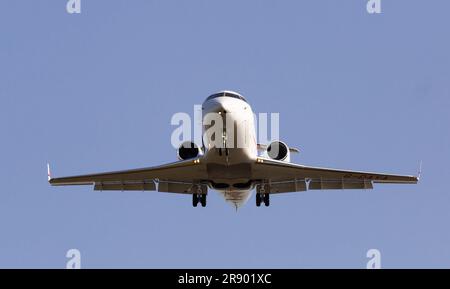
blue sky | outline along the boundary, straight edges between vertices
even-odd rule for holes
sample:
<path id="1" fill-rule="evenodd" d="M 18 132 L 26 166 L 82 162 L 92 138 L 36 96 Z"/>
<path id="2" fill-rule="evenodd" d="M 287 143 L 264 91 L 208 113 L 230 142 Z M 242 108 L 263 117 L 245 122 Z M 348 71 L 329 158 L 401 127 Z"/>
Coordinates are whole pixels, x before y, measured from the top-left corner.
<path id="1" fill-rule="evenodd" d="M 64 1 L 7 0 L 0 3 L 0 160 L 1 191 L 0 196 L 0 267 L 65 268 L 67 249 L 76 248 L 81 251 L 82 267 L 168 268 L 179 267 L 234 268 L 260 267 L 281 268 L 365 268 L 367 249 L 380 249 L 383 268 L 450 267 L 450 195 L 446 184 L 449 177 L 450 40 L 448 36 L 450 3 L 446 1 L 382 0 L 382 15 L 368 15 L 364 0 L 206 1 L 135 0 L 130 1 L 82 0 L 82 14 L 67 15 Z M 374 190 L 314 191 L 272 197 L 270 208 L 256 208 L 253 199 L 237 213 L 214 192 L 209 196 L 208 207 L 192 209 L 190 197 L 152 192 L 95 192 L 89 187 L 50 188 L 46 178 L 46 162 L 50 162 L 55 176 L 148 166 L 174 161 L 177 155 L 170 143 L 170 117 L 177 112 L 193 113 L 193 105 L 201 103 L 209 94 L 222 89 L 237 90 L 247 98 L 256 112 L 280 112 L 281 139 L 303 151 L 292 160 L 303 164 L 395 173 L 415 174 L 421 159 L 423 163 L 423 176 L 419 185 L 378 185 Z"/>

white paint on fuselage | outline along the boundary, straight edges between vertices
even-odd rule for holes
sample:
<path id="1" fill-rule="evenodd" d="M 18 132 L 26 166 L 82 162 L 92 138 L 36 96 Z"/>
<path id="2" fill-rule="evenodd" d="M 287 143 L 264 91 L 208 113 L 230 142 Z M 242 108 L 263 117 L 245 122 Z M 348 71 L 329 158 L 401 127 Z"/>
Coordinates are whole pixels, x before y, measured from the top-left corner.
<path id="1" fill-rule="evenodd" d="M 257 155 L 256 131 L 254 121 L 254 115 L 250 106 L 247 102 L 240 99 L 226 96 L 222 96 L 207 100 L 202 104 L 203 116 L 209 113 L 221 113 L 223 120 L 224 128 L 226 128 L 226 136 L 225 146 L 215 147 L 215 142 L 210 140 L 204 140 L 205 151 L 202 160 L 206 166 L 212 168 L 208 172 L 211 180 L 216 184 L 227 184 L 229 188 L 220 188 L 211 186 L 209 187 L 219 192 L 227 201 L 237 208 L 243 205 L 250 198 L 254 184 L 246 188 L 237 188 L 232 186 L 235 184 L 244 184 L 250 182 L 251 168 L 251 164 L 255 162 Z M 240 95 L 234 92 L 224 91 L 222 93 L 227 92 Z M 231 127 L 228 122 L 236 124 Z M 232 127 L 235 133 L 229 132 Z M 204 132 L 208 127 L 203 126 Z"/>

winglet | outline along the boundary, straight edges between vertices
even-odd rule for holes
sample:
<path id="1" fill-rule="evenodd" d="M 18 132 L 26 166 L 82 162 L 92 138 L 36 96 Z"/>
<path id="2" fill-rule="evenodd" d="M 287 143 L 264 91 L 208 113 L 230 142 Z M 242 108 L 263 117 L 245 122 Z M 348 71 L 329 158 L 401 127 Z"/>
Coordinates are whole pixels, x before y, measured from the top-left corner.
<path id="1" fill-rule="evenodd" d="M 420 161 L 418 173 L 417 178 L 417 180 L 420 180 L 421 175 L 422 171 L 422 161 Z"/>
<path id="2" fill-rule="evenodd" d="M 50 183 L 51 177 L 50 164 L 48 163 L 47 164 L 47 168 L 48 180 Z"/>

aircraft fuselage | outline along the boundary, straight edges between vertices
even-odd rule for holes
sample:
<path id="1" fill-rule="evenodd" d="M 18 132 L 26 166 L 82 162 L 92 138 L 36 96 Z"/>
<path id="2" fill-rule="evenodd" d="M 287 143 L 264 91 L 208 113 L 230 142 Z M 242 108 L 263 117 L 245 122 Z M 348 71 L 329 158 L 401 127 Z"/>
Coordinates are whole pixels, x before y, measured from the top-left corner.
<path id="1" fill-rule="evenodd" d="M 212 119 L 218 115 L 222 116 L 223 126 L 222 134 L 208 137 L 204 146 L 205 151 L 202 160 L 206 165 L 209 178 L 213 180 L 210 184 L 211 188 L 217 191 L 229 202 L 238 207 L 242 205 L 250 198 L 254 185 L 251 181 L 251 168 L 257 157 L 257 152 L 256 132 L 254 120 L 254 115 L 251 106 L 246 102 L 238 98 L 224 97 L 218 97 L 211 99 L 207 99 L 202 106 L 204 120 L 203 130 L 208 136 L 208 130 L 215 121 L 208 121 L 208 114 L 212 115 Z"/>

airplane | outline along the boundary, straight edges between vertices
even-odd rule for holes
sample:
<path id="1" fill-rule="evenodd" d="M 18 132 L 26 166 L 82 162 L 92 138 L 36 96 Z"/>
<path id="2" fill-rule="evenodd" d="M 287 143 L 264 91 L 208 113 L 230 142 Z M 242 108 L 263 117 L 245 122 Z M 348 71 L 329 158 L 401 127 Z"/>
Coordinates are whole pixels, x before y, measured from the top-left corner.
<path id="1" fill-rule="evenodd" d="M 299 153 L 298 149 L 292 148 L 282 141 L 276 140 L 268 144 L 257 144 L 256 133 L 252 108 L 244 97 L 239 93 L 225 90 L 211 95 L 202 103 L 202 114 L 220 114 L 227 123 L 231 121 L 238 127 L 248 129 L 237 129 L 232 136 L 228 125 L 223 127 L 223 133 L 215 139 L 204 137 L 201 145 L 188 141 L 182 144 L 177 151 L 179 161 L 158 166 L 126 170 L 56 178 L 52 178 L 48 164 L 48 181 L 52 186 L 91 185 L 94 190 L 107 191 L 111 190 L 132 191 L 154 191 L 192 195 L 192 205 L 205 207 L 209 188 L 217 191 L 231 204 L 237 209 L 248 201 L 253 191 L 256 191 L 256 206 L 260 207 L 263 202 L 265 206 L 270 206 L 270 197 L 275 194 L 313 190 L 344 189 L 373 189 L 373 184 L 416 184 L 420 177 L 420 169 L 417 176 L 388 174 L 307 166 L 290 162 L 290 153 Z M 211 126 L 203 120 L 202 129 L 205 134 Z M 244 139 L 244 145 L 234 145 L 238 139 Z"/>

